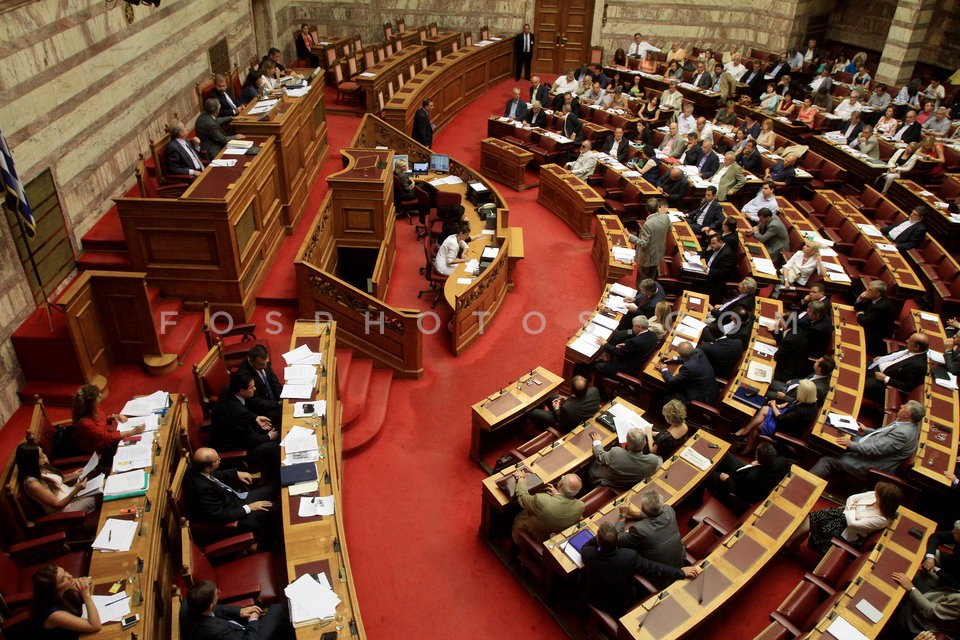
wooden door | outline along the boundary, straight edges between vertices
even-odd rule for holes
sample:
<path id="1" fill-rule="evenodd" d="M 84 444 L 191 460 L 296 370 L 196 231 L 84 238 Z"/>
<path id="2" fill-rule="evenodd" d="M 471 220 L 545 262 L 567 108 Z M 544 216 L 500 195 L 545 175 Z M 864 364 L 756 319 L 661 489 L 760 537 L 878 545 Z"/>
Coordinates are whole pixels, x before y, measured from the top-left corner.
<path id="1" fill-rule="evenodd" d="M 532 73 L 561 74 L 588 61 L 594 6 L 594 0 L 536 0 L 535 27 L 535 46 Z"/>

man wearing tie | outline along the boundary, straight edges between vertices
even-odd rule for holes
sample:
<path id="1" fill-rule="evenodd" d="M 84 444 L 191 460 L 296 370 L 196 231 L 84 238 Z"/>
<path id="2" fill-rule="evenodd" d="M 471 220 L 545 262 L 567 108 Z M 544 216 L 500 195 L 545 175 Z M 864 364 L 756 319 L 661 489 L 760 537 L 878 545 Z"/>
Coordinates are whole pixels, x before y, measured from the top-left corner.
<path id="1" fill-rule="evenodd" d="M 828 478 L 835 473 L 844 473 L 859 480 L 866 480 L 871 466 L 889 473 L 895 472 L 902 461 L 906 459 L 916 450 L 919 433 L 919 425 L 925 415 L 925 407 L 919 402 L 912 400 L 900 407 L 895 421 L 883 427 L 873 430 L 860 427 L 860 434 L 854 436 L 844 435 L 836 440 L 839 445 L 846 448 L 846 452 L 840 457 L 823 457 L 810 470 L 812 474 L 822 478 Z"/>
<path id="2" fill-rule="evenodd" d="M 504 116 L 519 121 L 523 121 L 526 117 L 527 111 L 525 102 L 520 97 L 520 90 L 518 87 L 514 87 L 512 91 L 512 98 L 507 101 L 504 113 Z"/>
<path id="3" fill-rule="evenodd" d="M 814 372 L 803 379 L 811 380 L 817 388 L 817 403 L 822 404 L 829 390 L 830 377 L 836 366 L 835 360 L 828 356 L 824 356 L 817 359 L 814 364 Z M 776 380 L 771 381 L 766 396 L 769 400 L 777 400 L 783 402 L 796 402 L 796 393 L 801 379 L 794 378 L 783 382 Z"/>
<path id="4" fill-rule="evenodd" d="M 717 171 L 720 163 L 718 157 L 713 150 L 714 143 L 712 137 L 705 137 L 701 143 L 702 155 L 696 164 L 701 178 L 708 181 Z"/>
<path id="5" fill-rule="evenodd" d="M 579 144 L 583 141 L 582 126 L 581 120 L 572 112 L 569 104 L 564 104 L 563 109 L 564 118 L 562 132 L 564 136 L 574 140 L 575 144 Z"/>
<path id="6" fill-rule="evenodd" d="M 921 126 L 917 121 L 917 115 L 916 111 L 911 109 L 906 114 L 904 121 L 893 137 L 895 141 L 907 143 L 920 141 L 922 130 Z"/>
<path id="7" fill-rule="evenodd" d="M 412 136 L 414 140 L 427 147 L 432 149 L 432 144 L 435 125 L 430 120 L 430 112 L 434 109 L 434 104 L 432 100 L 428 98 L 423 100 L 421 108 L 416 111 L 413 126 Z"/>
<path id="8" fill-rule="evenodd" d="M 524 24 L 521 33 L 515 37 L 514 48 L 516 61 L 515 80 L 519 81 L 522 70 L 524 79 L 530 80 L 532 55 L 534 42 L 534 35 L 531 33 L 530 24 Z"/>
<path id="9" fill-rule="evenodd" d="M 187 140 L 187 131 L 183 123 L 177 122 L 169 127 L 170 141 L 166 148 L 166 161 L 168 174 L 195 176 L 200 174 L 204 168 L 197 151 L 196 147 L 199 143 L 199 138 L 192 141 Z"/>
<path id="10" fill-rule="evenodd" d="M 874 359 L 868 368 L 864 388 L 864 397 L 883 406 L 886 387 L 891 386 L 905 393 L 909 393 L 922 383 L 927 372 L 927 356 L 928 340 L 922 333 L 914 333 L 907 339 L 906 348 Z"/>
<path id="11" fill-rule="evenodd" d="M 543 110 L 540 101 L 534 100 L 531 104 L 531 109 L 527 112 L 526 121 L 534 128 L 540 127 L 541 128 L 546 126 L 546 114 Z"/>
<path id="12" fill-rule="evenodd" d="M 535 100 L 542 105 L 547 103 L 549 99 L 549 93 L 550 87 L 541 83 L 539 76 L 534 76 L 531 78 L 530 97 L 530 101 L 532 104 Z"/>
<path id="13" fill-rule="evenodd" d="M 699 207 L 687 214 L 687 220 L 696 235 L 701 235 L 703 228 L 711 228 L 718 232 L 724 217 L 719 202 L 716 197 L 717 192 L 717 188 L 711 185 L 706 187 L 704 197 Z"/>
<path id="14" fill-rule="evenodd" d="M 622 127 L 616 127 L 613 136 L 607 139 L 602 148 L 602 151 L 614 157 L 621 163 L 626 163 L 630 148 L 629 142 L 624 136 L 624 132 Z"/>
<path id="15" fill-rule="evenodd" d="M 237 116 L 239 111 L 236 100 L 229 89 L 227 80 L 225 76 L 218 73 L 215 77 L 215 86 L 212 92 L 211 96 L 217 99 L 220 103 L 220 115 L 224 117 L 232 117 Z"/>
<path id="16" fill-rule="evenodd" d="M 253 378 L 256 390 L 253 396 L 246 403 L 250 410 L 260 415 L 266 415 L 276 426 L 281 424 L 281 407 L 280 397 L 282 386 L 269 363 L 267 347 L 257 343 L 248 351 L 247 355 L 239 366 L 239 370 L 249 374 Z"/>
<path id="17" fill-rule="evenodd" d="M 182 608 L 179 623 L 182 637 L 198 640 L 279 640 L 292 637 L 294 632 L 291 627 L 287 601 L 284 597 L 280 602 L 272 604 L 266 612 L 258 605 L 249 605 L 244 607 L 223 605 L 218 604 L 219 589 L 215 583 L 209 580 L 201 580 L 192 585 L 188 590 L 185 604 Z"/>

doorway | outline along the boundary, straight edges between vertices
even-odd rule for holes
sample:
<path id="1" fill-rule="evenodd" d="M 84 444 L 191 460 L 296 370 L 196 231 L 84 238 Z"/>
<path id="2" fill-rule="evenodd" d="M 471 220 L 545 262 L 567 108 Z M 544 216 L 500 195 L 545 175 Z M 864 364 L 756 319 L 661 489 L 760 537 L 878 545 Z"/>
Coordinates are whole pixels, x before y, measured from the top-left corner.
<path id="1" fill-rule="evenodd" d="M 536 0 L 535 13 L 535 29 L 536 41 L 531 73 L 560 74 L 589 60 L 590 43 L 594 9 L 594 0 Z"/>

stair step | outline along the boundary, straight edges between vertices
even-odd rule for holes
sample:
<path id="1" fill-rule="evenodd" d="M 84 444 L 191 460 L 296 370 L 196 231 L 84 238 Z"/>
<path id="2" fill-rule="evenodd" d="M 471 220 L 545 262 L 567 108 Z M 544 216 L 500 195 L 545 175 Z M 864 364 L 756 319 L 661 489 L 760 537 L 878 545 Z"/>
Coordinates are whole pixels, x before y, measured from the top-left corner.
<path id="1" fill-rule="evenodd" d="M 373 360 L 365 358 L 354 358 L 351 364 L 345 387 L 345 392 L 341 396 L 343 410 L 341 428 L 345 431 L 356 421 L 364 410 L 367 400 L 367 395 L 373 370 Z"/>
<path id="2" fill-rule="evenodd" d="M 78 269 L 82 271 L 89 270 L 119 271 L 130 270 L 132 266 L 130 261 L 129 254 L 125 251 L 112 251 L 86 250 L 77 257 L 76 262 Z"/>
<path id="3" fill-rule="evenodd" d="M 195 312 L 180 312 L 176 319 L 175 326 L 167 325 L 165 333 L 160 334 L 161 342 L 161 351 L 166 354 L 176 354 L 178 363 L 182 363 L 187 354 L 193 346 L 201 332 L 202 324 L 202 314 Z M 158 332 L 161 325 L 157 324 Z"/>
<path id="4" fill-rule="evenodd" d="M 117 206 L 113 206 L 81 239 L 83 248 L 87 251 L 103 251 L 124 252 L 128 250 Z"/>
<path id="5" fill-rule="evenodd" d="M 158 299 L 155 304 L 152 304 L 152 314 L 155 326 L 162 342 L 165 333 L 172 331 L 173 327 L 173 323 L 178 321 L 183 313 L 181 301 L 177 299 Z"/>
<path id="6" fill-rule="evenodd" d="M 348 376 L 353 357 L 353 351 L 350 349 L 343 348 L 335 350 L 335 354 L 337 369 L 338 395 L 341 399 L 345 394 L 347 375 Z"/>
<path id="7" fill-rule="evenodd" d="M 42 398 L 46 404 L 56 406 L 72 406 L 78 388 L 83 384 L 82 380 L 74 382 L 28 381 L 19 389 L 17 393 L 22 403 L 33 405 L 36 396 Z"/>
<path id="8" fill-rule="evenodd" d="M 349 430 L 343 432 L 343 455 L 348 456 L 357 454 L 374 443 L 381 433 L 386 420 L 388 401 L 393 378 L 392 371 L 385 369 L 375 369 L 372 373 L 362 415 L 356 421 Z"/>

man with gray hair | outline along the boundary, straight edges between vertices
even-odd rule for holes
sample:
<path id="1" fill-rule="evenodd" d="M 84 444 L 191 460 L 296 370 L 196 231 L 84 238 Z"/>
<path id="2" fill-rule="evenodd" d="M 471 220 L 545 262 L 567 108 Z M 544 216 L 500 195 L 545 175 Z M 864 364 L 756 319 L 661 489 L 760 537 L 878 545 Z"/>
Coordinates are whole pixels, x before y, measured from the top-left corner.
<path id="1" fill-rule="evenodd" d="M 519 532 L 525 531 L 538 541 L 546 540 L 552 534 L 563 530 L 579 521 L 583 513 L 584 503 L 576 497 L 582 487 L 582 482 L 576 474 L 566 474 L 559 479 L 557 486 L 547 485 L 545 492 L 534 494 L 528 492 L 525 470 L 520 470 L 516 473 L 517 479 L 517 491 L 518 501 L 523 511 L 515 517 L 512 529 L 512 538 L 515 543 L 519 543 Z"/>
<path id="2" fill-rule="evenodd" d="M 917 448 L 920 423 L 926 412 L 922 403 L 910 400 L 899 408 L 895 421 L 885 426 L 875 429 L 860 428 L 860 434 L 854 436 L 845 435 L 838 438 L 836 442 L 847 450 L 840 457 L 826 456 L 820 459 L 811 470 L 814 475 L 827 479 L 838 473 L 853 477 L 857 480 L 864 481 L 868 480 L 868 470 L 873 467 L 888 473 L 896 472 L 901 462 L 910 457 Z"/>
<path id="3" fill-rule="evenodd" d="M 170 140 L 166 147 L 166 168 L 168 173 L 175 175 L 185 175 L 193 177 L 203 172 L 204 166 L 199 156 L 199 150 L 200 140 L 196 137 L 191 140 L 187 138 L 188 131 L 182 122 L 174 122 L 168 128 Z"/>
<path id="4" fill-rule="evenodd" d="M 636 549 L 644 558 L 675 567 L 682 567 L 685 562 L 685 553 L 673 507 L 663 504 L 663 498 L 653 489 L 647 491 L 641 496 L 639 509 L 632 502 L 626 502 L 620 506 L 620 516 L 616 526 L 620 533 L 619 542 L 621 546 Z M 625 521 L 629 519 L 640 518 L 627 529 Z"/>
<path id="5" fill-rule="evenodd" d="M 644 366 L 651 355 L 658 349 L 658 338 L 649 328 L 649 319 L 642 315 L 638 315 L 633 318 L 630 330 L 615 331 L 602 346 L 602 351 L 610 356 L 609 362 L 596 362 L 595 368 L 598 378 L 613 377 L 621 371 L 630 375 L 637 375 Z"/>
<path id="6" fill-rule="evenodd" d="M 886 295 L 888 288 L 883 280 L 876 279 L 869 282 L 864 291 L 857 297 L 854 306 L 858 323 L 863 327 L 865 341 L 866 353 L 872 356 L 883 355 L 886 351 L 885 339 L 891 337 L 895 328 L 896 316 L 892 303 Z"/>
<path id="7" fill-rule="evenodd" d="M 541 102 L 537 100 L 533 100 L 531 103 L 531 108 L 527 113 L 525 119 L 530 126 L 534 128 L 542 128 L 546 126 L 546 112 L 543 111 Z"/>
<path id="8" fill-rule="evenodd" d="M 616 489 L 629 489 L 639 482 L 649 477 L 659 469 L 662 463 L 661 458 L 655 454 L 643 452 L 647 442 L 645 432 L 639 428 L 631 428 L 626 435 L 626 448 L 615 445 L 608 452 L 603 449 L 599 433 L 593 431 L 589 434 L 593 441 L 593 450 L 595 458 L 589 469 L 589 474 L 592 484 L 612 487 Z"/>
<path id="9" fill-rule="evenodd" d="M 576 160 L 572 162 L 568 162 L 565 166 L 574 175 L 584 181 L 594 173 L 597 162 L 597 154 L 592 149 L 592 143 L 588 140 L 584 140 L 581 144 L 581 151 Z M 568 117 L 573 115 L 569 113 Z"/>

